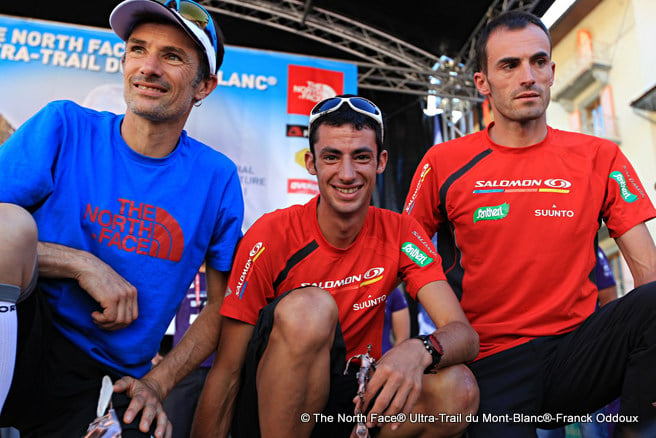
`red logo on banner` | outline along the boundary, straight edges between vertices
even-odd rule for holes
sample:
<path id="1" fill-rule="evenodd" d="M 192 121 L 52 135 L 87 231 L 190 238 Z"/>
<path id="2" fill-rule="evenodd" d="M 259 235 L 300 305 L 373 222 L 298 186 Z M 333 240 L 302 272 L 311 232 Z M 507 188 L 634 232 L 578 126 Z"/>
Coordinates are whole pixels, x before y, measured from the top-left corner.
<path id="1" fill-rule="evenodd" d="M 318 185 L 317 181 L 302 179 L 288 179 L 288 193 L 293 194 L 305 194 L 314 195 L 319 194 Z"/>
<path id="2" fill-rule="evenodd" d="M 344 76 L 343 72 L 327 70 L 311 67 L 293 65 L 289 65 L 288 70 L 288 114 L 308 115 L 313 107 L 317 103 L 322 100 L 339 94 L 343 94 L 343 88 Z"/>
<path id="3" fill-rule="evenodd" d="M 286 124 L 286 136 L 289 137 L 308 137 L 308 129 L 307 125 L 292 125 L 288 124 L 287 126 Z"/>

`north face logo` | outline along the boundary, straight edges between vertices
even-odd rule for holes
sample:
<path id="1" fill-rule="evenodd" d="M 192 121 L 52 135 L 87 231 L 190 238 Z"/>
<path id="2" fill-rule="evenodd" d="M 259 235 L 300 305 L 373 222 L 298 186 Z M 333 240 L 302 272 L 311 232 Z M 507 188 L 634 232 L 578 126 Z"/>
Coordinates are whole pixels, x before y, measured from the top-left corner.
<path id="1" fill-rule="evenodd" d="M 293 65 L 289 65 L 288 70 L 288 114 L 308 115 L 315 104 L 324 99 L 343 93 L 344 83 L 344 73 L 339 71 L 326 70 L 312 67 Z"/>
<path id="2" fill-rule="evenodd" d="M 176 262 L 180 261 L 184 248 L 184 234 L 178 222 L 165 210 L 159 207 L 141 203 L 137 204 L 133 201 L 124 199 L 118 199 L 120 206 L 118 212 L 87 205 L 84 218 L 94 224 L 98 224 L 101 228 L 100 233 L 92 235 L 95 240 L 110 247 L 115 247 L 120 250 L 168 260 Z"/>

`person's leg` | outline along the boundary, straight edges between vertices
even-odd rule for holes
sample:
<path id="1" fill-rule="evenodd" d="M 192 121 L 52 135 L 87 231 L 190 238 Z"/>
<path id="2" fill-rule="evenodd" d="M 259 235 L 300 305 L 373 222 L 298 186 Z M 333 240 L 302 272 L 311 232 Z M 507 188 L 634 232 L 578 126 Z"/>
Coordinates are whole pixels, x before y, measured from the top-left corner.
<path id="1" fill-rule="evenodd" d="M 258 399 L 257 376 L 261 359 L 266 351 L 271 333 L 273 329 L 275 310 L 279 303 L 291 293 L 305 291 L 307 288 L 290 291 L 280 296 L 261 310 L 250 341 L 248 347 L 242 372 L 240 389 L 237 398 L 230 433 L 233 438 L 256 438 L 260 436 L 259 403 Z M 353 369 L 345 376 L 346 350 L 339 322 L 335 328 L 329 357 L 330 367 L 330 393 L 324 409 L 315 412 L 336 418 L 340 414 L 353 414 L 354 406 L 352 400 L 357 390 L 357 381 Z M 312 438 L 332 438 L 338 436 L 347 436 L 355 423 L 323 422 L 318 422 L 312 433 Z M 312 367 L 314 363 L 314 357 L 306 354 L 306 367 Z M 302 421 L 299 415 L 297 422 Z M 289 369 L 283 372 L 288 373 Z"/>
<path id="2" fill-rule="evenodd" d="M 172 438 L 189 438 L 195 411 L 209 368 L 202 367 L 195 370 L 176 385 L 163 401 L 163 407 L 172 425 L 173 433 Z"/>
<path id="3" fill-rule="evenodd" d="M 31 293 L 35 283 L 32 279 L 35 277 L 37 234 L 36 226 L 30 214 L 18 206 L 0 203 L 0 331 L 1 335 L 0 340 L 0 412 L 3 407 L 11 385 L 15 364 L 18 330 L 16 303 L 21 298 Z"/>
<path id="4" fill-rule="evenodd" d="M 330 353 L 338 320 L 338 311 L 334 299 L 326 292 L 317 288 L 305 288 L 292 292 L 279 302 L 275 310 L 273 327 L 267 347 L 260 361 L 257 374 L 257 387 L 260 417 L 260 425 L 262 436 L 272 437 L 309 436 L 315 424 L 314 418 L 307 422 L 300 421 L 302 413 L 320 413 L 326 404 L 330 390 Z"/>
<path id="5" fill-rule="evenodd" d="M 478 387 L 471 371 L 464 365 L 456 365 L 447 368 L 441 369 L 435 374 L 428 374 L 424 376 L 420 398 L 409 416 L 397 431 L 392 431 L 390 425 L 383 426 L 377 436 L 381 438 L 390 437 L 461 437 L 468 424 L 467 419 L 472 418 L 477 412 L 479 401 Z"/>
<path id="6" fill-rule="evenodd" d="M 39 385 L 32 390 L 42 392 L 43 402 L 40 410 L 29 410 L 31 419 L 23 423 L 19 428 L 22 438 L 38 438 L 42 437 L 61 438 L 80 437 L 84 436 L 90 423 L 96 419 L 96 410 L 103 376 L 108 375 L 114 382 L 121 376 L 90 357 L 67 339 L 55 328 L 50 324 L 50 335 L 40 371 L 43 376 Z M 130 400 L 124 393 L 114 393 L 112 397 L 112 406 L 121 422 Z M 121 424 L 123 438 L 135 437 L 146 438 L 151 434 L 139 432 L 138 427 L 140 416 L 130 424 Z"/>
<path id="7" fill-rule="evenodd" d="M 478 411 L 467 430 L 467 437 L 472 438 L 486 438 L 493 437 L 516 438 L 528 438 L 536 436 L 536 424 L 525 421 L 517 421 L 516 415 L 534 415 L 538 412 L 542 391 L 542 363 L 537 354 L 536 341 L 532 341 L 474 362 L 469 365 L 476 379 L 480 393 L 480 403 Z"/>
<path id="8" fill-rule="evenodd" d="M 32 281 L 37 255 L 36 249 L 38 236 L 37 227 L 32 217 L 27 211 L 16 205 L 4 203 L 0 203 L 0 283 L 15 285 L 20 287 L 22 291 L 26 290 Z"/>
<path id="9" fill-rule="evenodd" d="M 0 284 L 0 385 L 0 412 L 3 407 L 10 388 L 14 372 L 17 338 L 17 327 L 16 302 L 20 293 L 20 288 L 14 285 Z"/>
<path id="10" fill-rule="evenodd" d="M 593 314 L 575 330 L 559 339 L 551 357 L 545 360 L 547 367 L 545 378 L 545 396 L 542 411 L 546 412 L 579 415 L 593 412 L 610 402 L 621 393 L 620 415 L 627 420 L 618 425 L 618 429 L 634 429 L 636 424 L 631 422 L 631 416 L 637 416 L 640 426 L 653 423 L 656 411 L 652 404 L 656 399 L 656 376 L 653 372 L 656 361 L 656 283 L 649 283 L 608 304 Z"/>

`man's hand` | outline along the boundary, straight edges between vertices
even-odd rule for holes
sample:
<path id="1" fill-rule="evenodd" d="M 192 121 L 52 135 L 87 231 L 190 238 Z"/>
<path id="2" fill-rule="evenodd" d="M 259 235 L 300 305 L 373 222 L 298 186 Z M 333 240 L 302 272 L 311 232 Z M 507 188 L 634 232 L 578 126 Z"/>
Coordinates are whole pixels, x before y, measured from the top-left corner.
<path id="1" fill-rule="evenodd" d="M 126 376 L 114 383 L 114 392 L 125 392 L 132 399 L 124 415 L 123 420 L 127 425 L 135 419 L 139 412 L 143 410 L 139 427 L 140 431 L 147 433 L 154 419 L 156 419 L 155 437 L 160 438 L 171 438 L 172 434 L 172 426 L 167 417 L 163 408 L 161 394 L 159 387 L 156 383 L 145 378 L 139 380 Z"/>
<path id="2" fill-rule="evenodd" d="M 96 324 L 101 328 L 107 330 L 117 330 L 125 327 L 138 318 L 137 289 L 110 266 L 91 253 L 62 245 L 45 242 L 38 242 L 39 275 L 48 278 L 69 278 L 77 280 L 80 287 L 86 291 L 101 307 L 102 311 L 92 312 L 91 316 Z"/>
<path id="3" fill-rule="evenodd" d="M 377 363 L 376 369 L 367 386 L 363 406 L 358 406 L 359 398 L 354 398 L 356 409 L 360 407 L 362 412 L 367 414 L 367 427 L 372 427 L 379 424 L 370 420 L 382 415 L 391 416 L 403 413 L 407 416 L 411 411 L 418 399 L 422 388 L 422 381 L 425 368 L 431 364 L 431 358 L 419 339 L 409 339 L 397 345 L 387 352 Z M 375 396 L 376 400 L 371 409 L 368 413 L 367 408 Z M 392 425 L 392 430 L 396 430 L 400 426 L 400 422 Z"/>
<path id="4" fill-rule="evenodd" d="M 137 291 L 135 287 L 112 269 L 109 265 L 94 257 L 89 267 L 79 272 L 76 278 L 80 286 L 93 298 L 99 303 L 103 310 L 93 312 L 91 316 L 96 324 L 101 328 L 107 330 L 116 330 L 124 328 L 134 321 L 138 316 Z"/>

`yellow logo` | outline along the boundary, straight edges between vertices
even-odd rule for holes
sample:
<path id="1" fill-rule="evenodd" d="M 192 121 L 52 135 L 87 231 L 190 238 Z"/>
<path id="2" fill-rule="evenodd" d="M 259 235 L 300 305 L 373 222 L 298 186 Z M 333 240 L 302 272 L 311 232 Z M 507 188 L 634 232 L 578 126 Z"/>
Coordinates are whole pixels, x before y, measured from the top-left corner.
<path id="1" fill-rule="evenodd" d="M 303 149 L 298 151 L 295 155 L 295 162 L 303 168 L 305 169 L 305 156 L 306 152 L 309 152 L 309 148 L 305 148 Z"/>

